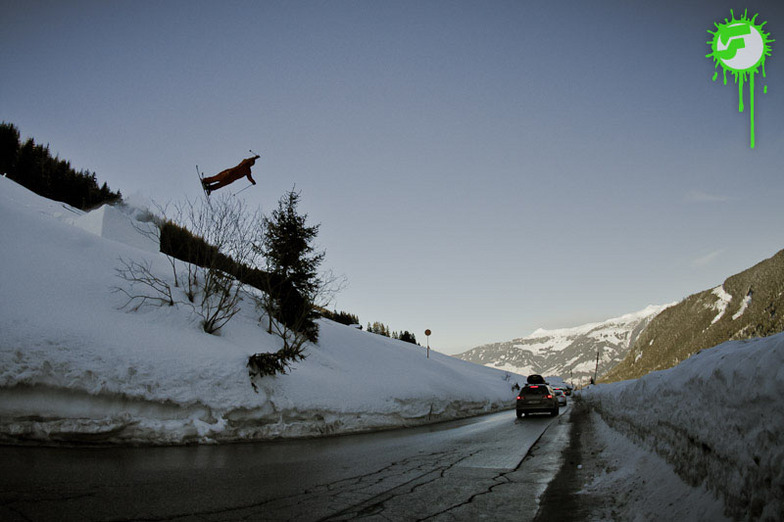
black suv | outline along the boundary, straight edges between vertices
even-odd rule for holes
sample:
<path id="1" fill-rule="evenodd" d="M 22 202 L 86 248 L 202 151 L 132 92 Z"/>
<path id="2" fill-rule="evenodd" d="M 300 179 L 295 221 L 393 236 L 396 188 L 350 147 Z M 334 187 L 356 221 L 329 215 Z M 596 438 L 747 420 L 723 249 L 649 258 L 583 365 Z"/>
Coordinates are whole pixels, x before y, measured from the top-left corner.
<path id="1" fill-rule="evenodd" d="M 549 385 L 545 384 L 529 384 L 521 389 L 516 402 L 516 413 L 518 419 L 523 417 L 532 413 L 550 413 L 551 416 L 557 416 L 559 412 L 559 405 L 555 393 Z"/>

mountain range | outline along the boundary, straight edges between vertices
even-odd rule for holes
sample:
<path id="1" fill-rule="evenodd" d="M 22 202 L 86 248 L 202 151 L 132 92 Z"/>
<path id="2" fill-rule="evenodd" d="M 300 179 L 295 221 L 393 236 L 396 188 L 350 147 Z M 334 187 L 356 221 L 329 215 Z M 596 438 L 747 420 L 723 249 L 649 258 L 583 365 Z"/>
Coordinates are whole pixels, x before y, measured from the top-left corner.
<path id="1" fill-rule="evenodd" d="M 752 267 L 728 278 L 720 285 L 692 295 L 677 303 L 659 306 L 650 306 L 640 311 L 597 323 L 555 330 L 540 329 L 526 337 L 479 346 L 455 356 L 471 362 L 526 375 L 533 373 L 560 377 L 572 383 L 585 383 L 595 376 L 601 381 L 610 382 L 638 378 L 653 371 L 670 368 L 702 350 L 728 341 L 765 337 L 784 330 L 784 250 Z"/>
<path id="2" fill-rule="evenodd" d="M 550 376 L 559 376 L 567 382 L 586 383 L 597 373 L 601 376 L 624 359 L 630 348 L 653 318 L 671 305 L 651 305 L 642 310 L 604 321 L 570 328 L 549 330 L 539 329 L 528 336 L 509 341 L 486 344 L 456 355 L 456 357 L 472 362 L 525 375 L 535 373 Z"/>

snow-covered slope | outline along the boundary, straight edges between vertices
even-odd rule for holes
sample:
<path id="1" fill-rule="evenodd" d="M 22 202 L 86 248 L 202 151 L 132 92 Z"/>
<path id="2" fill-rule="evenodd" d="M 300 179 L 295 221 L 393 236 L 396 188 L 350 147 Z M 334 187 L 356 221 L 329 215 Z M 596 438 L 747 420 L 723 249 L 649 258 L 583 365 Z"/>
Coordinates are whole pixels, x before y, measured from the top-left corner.
<path id="1" fill-rule="evenodd" d="M 576 327 L 553 330 L 539 329 L 529 336 L 510 341 L 479 346 L 456 356 L 470 362 L 524 374 L 535 373 L 560 376 L 564 379 L 576 382 L 588 382 L 593 375 L 596 367 L 596 356 L 599 352 L 599 376 L 623 359 L 634 341 L 652 318 L 670 305 L 660 306 L 650 306 L 640 311 L 597 323 L 591 323 Z"/>
<path id="2" fill-rule="evenodd" d="M 0 178 L 0 399 L 0 442 L 31 440 L 157 443 L 228 441 L 347 432 L 408 425 L 471 415 L 514 406 L 513 383 L 521 378 L 433 352 L 428 360 L 423 348 L 322 320 L 319 345 L 308 347 L 306 360 L 296 364 L 290 374 L 258 380 L 258 394 L 251 386 L 246 365 L 249 354 L 279 350 L 281 341 L 261 328 L 253 305 L 249 303 L 217 336 L 204 333 L 189 307 L 147 307 L 132 313 L 120 309 L 125 297 L 111 289 L 124 283 L 115 273 L 121 259 L 149 262 L 153 273 L 170 279 L 171 266 L 137 229 L 146 226 L 138 210 L 105 207 L 86 215 L 60 203 L 41 198 L 5 178 Z"/>
<path id="3" fill-rule="evenodd" d="M 784 404 L 781 400 L 781 391 L 784 387 L 784 332 L 769 337 L 743 341 L 731 341 L 698 353 L 671 369 L 654 372 L 638 379 L 594 386 L 580 392 L 581 399 L 600 413 L 609 425 L 629 437 L 642 447 L 653 450 L 666 460 L 688 484 L 703 485 L 723 496 L 728 513 L 734 520 L 780 520 L 784 509 Z"/>

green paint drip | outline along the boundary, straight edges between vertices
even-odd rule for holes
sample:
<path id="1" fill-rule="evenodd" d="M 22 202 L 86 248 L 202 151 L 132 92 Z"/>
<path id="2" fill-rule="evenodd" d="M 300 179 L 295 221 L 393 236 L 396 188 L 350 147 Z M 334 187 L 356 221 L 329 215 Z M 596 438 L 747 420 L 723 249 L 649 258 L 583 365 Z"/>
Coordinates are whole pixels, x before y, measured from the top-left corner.
<path id="1" fill-rule="evenodd" d="M 763 27 L 767 21 L 755 26 L 756 14 L 749 20 L 746 10 L 740 19 L 736 19 L 731 9 L 731 20 L 726 18 L 723 23 L 713 23 L 717 31 L 708 31 L 713 37 L 708 43 L 711 47 L 711 53 L 705 55 L 714 59 L 715 67 L 721 66 L 723 70 L 723 84 L 727 85 L 727 74 L 729 70 L 738 86 L 738 112 L 744 112 L 743 91 L 744 84 L 748 83 L 749 87 L 750 135 L 750 147 L 754 149 L 755 143 L 754 116 L 754 77 L 762 66 L 763 79 L 765 75 L 765 58 L 771 54 L 770 43 L 775 41 L 769 38 L 770 34 L 763 31 Z M 712 81 L 717 80 L 718 72 L 714 72 Z M 767 84 L 763 89 L 763 93 L 767 93 Z"/>
<path id="2" fill-rule="evenodd" d="M 750 148 L 754 149 L 755 145 L 755 137 L 754 114 L 754 74 L 752 73 L 750 77 L 750 141 Z"/>

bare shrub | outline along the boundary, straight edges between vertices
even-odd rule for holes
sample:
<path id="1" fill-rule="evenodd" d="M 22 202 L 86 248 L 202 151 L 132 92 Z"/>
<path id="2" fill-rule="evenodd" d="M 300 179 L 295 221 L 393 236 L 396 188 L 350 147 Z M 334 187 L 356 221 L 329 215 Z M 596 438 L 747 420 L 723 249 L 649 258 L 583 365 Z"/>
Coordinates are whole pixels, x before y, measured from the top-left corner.
<path id="1" fill-rule="evenodd" d="M 173 307 L 175 303 L 171 287 L 165 280 L 152 273 L 151 262 L 142 262 L 128 261 L 120 258 L 121 267 L 115 270 L 118 277 L 129 283 L 128 288 L 114 287 L 112 291 L 123 294 L 129 299 L 121 308 L 130 307 L 131 311 L 135 311 L 147 304 L 162 306 L 167 305 Z"/>
<path id="2" fill-rule="evenodd" d="M 260 257 L 257 245 L 261 236 L 263 219 L 258 211 L 249 212 L 242 199 L 227 197 L 214 197 L 211 202 L 187 200 L 174 206 L 168 216 L 166 208 L 158 207 L 159 216 L 155 221 L 157 227 L 139 228 L 140 232 L 157 240 L 171 267 L 175 288 L 179 288 L 182 281 L 185 301 L 200 318 L 204 332 L 214 334 L 239 312 L 243 275 L 255 269 Z M 121 261 L 122 267 L 117 270 L 118 276 L 131 284 L 129 289 L 119 288 L 130 300 L 125 306 L 134 303 L 133 311 L 147 303 L 167 301 L 172 304 L 176 303 L 170 283 L 152 273 L 148 264 Z M 145 291 L 137 293 L 133 288 L 142 286 Z"/>

